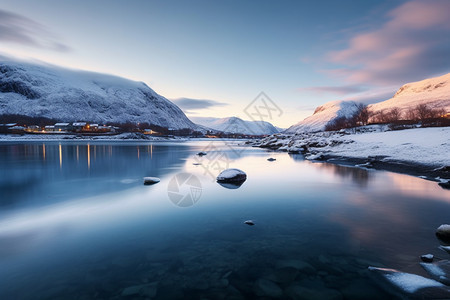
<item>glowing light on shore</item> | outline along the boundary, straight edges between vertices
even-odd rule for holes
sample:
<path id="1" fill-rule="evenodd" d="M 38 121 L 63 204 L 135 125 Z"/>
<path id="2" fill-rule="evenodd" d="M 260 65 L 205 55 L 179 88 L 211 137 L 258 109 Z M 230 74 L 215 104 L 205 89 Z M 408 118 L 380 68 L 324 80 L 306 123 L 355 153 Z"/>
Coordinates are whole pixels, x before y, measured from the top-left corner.
<path id="1" fill-rule="evenodd" d="M 63 145 L 59 144 L 59 156 L 60 168 L 62 168 L 62 146 Z"/>

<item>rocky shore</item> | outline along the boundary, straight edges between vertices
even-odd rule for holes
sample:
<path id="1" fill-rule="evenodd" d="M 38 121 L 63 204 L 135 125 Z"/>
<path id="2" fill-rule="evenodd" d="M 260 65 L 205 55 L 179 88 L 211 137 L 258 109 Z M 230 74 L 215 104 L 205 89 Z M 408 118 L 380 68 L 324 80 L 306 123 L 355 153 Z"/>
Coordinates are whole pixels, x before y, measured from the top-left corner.
<path id="1" fill-rule="evenodd" d="M 292 135 L 280 134 L 270 136 L 261 140 L 248 142 L 251 146 L 292 153 L 302 153 L 306 159 L 313 161 L 319 161 L 371 169 L 384 170 L 407 174 L 438 182 L 441 187 L 449 189 L 450 178 L 450 128 L 422 128 L 394 131 L 390 131 L 387 126 L 367 126 L 365 127 L 313 133 L 300 133 Z"/>

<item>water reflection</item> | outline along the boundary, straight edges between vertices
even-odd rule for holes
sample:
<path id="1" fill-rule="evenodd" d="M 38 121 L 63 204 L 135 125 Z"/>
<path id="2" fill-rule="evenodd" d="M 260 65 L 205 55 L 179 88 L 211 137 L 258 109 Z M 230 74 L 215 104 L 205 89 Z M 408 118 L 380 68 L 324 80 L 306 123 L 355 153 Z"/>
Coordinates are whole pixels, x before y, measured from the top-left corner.
<path id="1" fill-rule="evenodd" d="M 151 299 L 257 299 L 261 292 L 255 288 L 262 279 L 273 281 L 287 299 L 290 285 L 328 289 L 346 299 L 363 299 L 368 290 L 373 298 L 388 299 L 366 276 L 368 264 L 372 262 L 419 274 L 418 255 L 432 252 L 438 244 L 433 232 L 437 226 L 448 221 L 448 192 L 439 188 L 435 183 L 404 175 L 304 161 L 301 157 L 249 148 L 233 158 L 229 167 L 240 168 L 248 174 L 247 181 L 239 189 L 231 190 L 218 185 L 201 166 L 195 166 L 195 153 L 203 149 L 204 144 L 194 143 L 119 144 L 107 143 L 45 143 L 0 145 L 0 190 L 2 196 L 0 210 L 0 268 L 0 299 L 40 299 L 121 298 L 124 290 L 131 286 L 157 282 L 157 292 Z M 193 191 L 190 185 L 171 187 L 170 182 L 180 173 L 195 175 L 198 179 L 195 205 L 180 207 L 174 204 Z M 144 187 L 141 179 L 145 176 L 161 177 L 161 183 Z M 308 274 L 296 271 L 296 265 L 308 266 Z M 233 151 L 216 143 L 217 151 Z M 256 225 L 251 227 L 244 224 L 244 220 L 254 220 Z M 278 159 L 271 163 L 266 160 L 269 155 Z M 350 290 L 363 294 L 345 294 Z M 136 293 L 135 298 L 145 298 Z"/>
<path id="2" fill-rule="evenodd" d="M 116 191 L 130 187 L 116 183 L 125 178 L 141 178 L 145 176 L 160 176 L 168 171 L 173 167 L 182 165 L 188 153 L 179 150 L 184 146 L 156 145 L 99 144 L 83 143 L 58 143 L 46 142 L 41 144 L 37 143 L 5 144 L 0 145 L 0 187 L 2 196 L 0 202 L 0 206 L 9 205 L 13 203 L 18 206 L 24 203 L 33 203 L 41 205 L 78 197 L 100 194 L 106 191 Z"/>
<path id="3" fill-rule="evenodd" d="M 328 163 L 320 163 L 315 167 L 325 169 L 341 177 L 351 179 L 355 183 L 362 187 L 366 187 L 369 181 L 370 177 L 370 171 L 362 168 L 344 166 Z"/>

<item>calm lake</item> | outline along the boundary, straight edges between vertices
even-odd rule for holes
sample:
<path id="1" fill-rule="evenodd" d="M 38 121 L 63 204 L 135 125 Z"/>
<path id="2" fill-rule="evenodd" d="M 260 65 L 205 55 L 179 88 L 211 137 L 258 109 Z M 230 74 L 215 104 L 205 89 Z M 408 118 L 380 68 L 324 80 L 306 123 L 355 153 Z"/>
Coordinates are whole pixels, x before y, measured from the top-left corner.
<path id="1" fill-rule="evenodd" d="M 442 189 L 435 183 L 405 175 L 305 161 L 301 155 L 269 152 L 263 149 L 239 146 L 237 141 L 133 142 L 68 141 L 64 142 L 46 142 L 0 143 L 0 299 L 305 299 L 313 297 L 325 299 L 390 299 L 372 280 L 367 271 L 367 266 L 382 266 L 424 275 L 419 263 L 421 254 L 431 253 L 445 258 L 434 233 L 439 224 L 450 223 L 450 191 Z M 247 173 L 247 181 L 238 188 L 224 187 L 215 182 L 215 177 L 226 167 L 240 168 Z M 160 177 L 161 182 L 154 185 L 143 185 L 144 176 Z M 204 157 L 195 156 L 200 150 L 208 152 Z M 243 224 L 247 220 L 253 220 L 254 226 Z M 266 161 L 270 156 L 277 159 L 272 162 Z"/>

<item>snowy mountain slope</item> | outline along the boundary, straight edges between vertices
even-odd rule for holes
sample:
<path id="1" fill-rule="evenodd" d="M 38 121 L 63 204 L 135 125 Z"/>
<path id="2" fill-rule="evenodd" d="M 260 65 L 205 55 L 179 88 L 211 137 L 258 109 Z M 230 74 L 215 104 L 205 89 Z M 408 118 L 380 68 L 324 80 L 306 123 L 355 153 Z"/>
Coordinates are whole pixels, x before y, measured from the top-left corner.
<path id="1" fill-rule="evenodd" d="M 387 111 L 395 107 L 399 109 L 404 116 L 408 110 L 422 104 L 426 104 L 429 108 L 444 109 L 448 112 L 450 112 L 450 72 L 448 74 L 438 77 L 427 79 L 420 81 L 406 84 L 401 87 L 392 98 L 385 101 L 369 105 L 369 110 L 373 112 L 382 111 Z"/>
<path id="2" fill-rule="evenodd" d="M 311 132 L 323 131 L 326 125 L 332 122 L 337 118 L 342 117 L 350 117 L 354 115 L 357 110 L 357 103 L 350 101 L 333 101 L 325 104 L 321 106 L 317 107 L 313 115 L 294 125 L 288 128 L 284 133 Z"/>
<path id="3" fill-rule="evenodd" d="M 412 109 L 421 104 L 426 104 L 429 108 L 438 109 L 444 109 L 447 113 L 450 112 L 450 73 L 445 75 L 416 82 L 406 84 L 399 89 L 392 99 L 369 105 L 368 108 L 371 113 L 376 113 L 380 111 L 386 112 L 393 108 L 398 108 L 403 117 L 399 118 L 405 118 L 408 110 Z M 356 111 L 356 102 L 347 101 L 332 101 L 318 107 L 315 111 L 313 115 L 294 125 L 287 129 L 284 133 L 310 132 L 321 131 L 325 130 L 325 126 L 337 118 L 342 116 L 351 117 Z"/>
<path id="4" fill-rule="evenodd" d="M 110 122 L 147 122 L 152 124 L 175 129 L 189 128 L 196 129 L 196 125 L 190 121 L 176 105 L 156 93 L 143 82 L 138 82 L 110 75 L 84 71 L 71 70 L 49 65 L 15 61 L 4 57 L 0 57 L 0 114 L 19 114 L 31 116 L 42 116 L 67 121 L 83 120 L 101 123 Z"/>
<path id="5" fill-rule="evenodd" d="M 208 127 L 212 129 L 224 132 L 233 133 L 238 133 L 252 135 L 267 135 L 277 133 L 279 132 L 271 123 L 262 121 L 246 121 L 236 117 L 221 118 L 203 117 L 192 117 L 192 121 L 203 126 Z"/>

